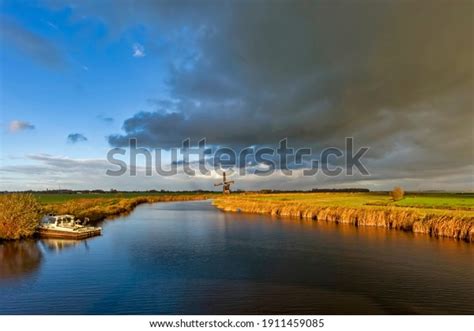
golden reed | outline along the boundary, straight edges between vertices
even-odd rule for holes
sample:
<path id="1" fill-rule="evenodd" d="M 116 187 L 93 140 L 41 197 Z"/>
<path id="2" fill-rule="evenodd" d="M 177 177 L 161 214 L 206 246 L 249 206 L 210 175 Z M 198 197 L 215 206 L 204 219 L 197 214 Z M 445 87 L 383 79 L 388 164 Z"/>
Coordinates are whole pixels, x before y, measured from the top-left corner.
<path id="1" fill-rule="evenodd" d="M 0 240 L 9 240 L 25 238 L 32 236 L 35 232 L 40 220 L 41 214 L 41 206 L 32 194 L 2 194 L 0 197 Z"/>
<path id="2" fill-rule="evenodd" d="M 200 200 L 204 200 L 210 197 L 206 195 L 196 194 L 187 195 L 183 194 L 175 195 L 143 196 L 144 197 L 128 198 L 105 198 L 83 199 L 75 199 L 59 204 L 51 204 L 44 206 L 44 213 L 65 214 L 71 214 L 78 218 L 82 219 L 86 217 L 92 222 L 96 222 L 106 218 L 131 212 L 137 205 L 147 203 L 181 201 Z"/>
<path id="3" fill-rule="evenodd" d="M 307 204 L 287 201 L 258 201 L 242 198 L 220 198 L 213 200 L 213 204 L 218 208 L 225 211 L 266 214 L 296 218 L 301 218 L 331 222 L 352 224 L 356 226 L 373 226 L 427 234 L 436 237 L 448 237 L 466 241 L 470 243 L 474 242 L 474 217 L 463 214 L 455 211 L 431 212 L 421 209 L 394 207 L 375 207 L 371 206 L 356 208 L 352 207 L 320 206 L 312 206 Z"/>

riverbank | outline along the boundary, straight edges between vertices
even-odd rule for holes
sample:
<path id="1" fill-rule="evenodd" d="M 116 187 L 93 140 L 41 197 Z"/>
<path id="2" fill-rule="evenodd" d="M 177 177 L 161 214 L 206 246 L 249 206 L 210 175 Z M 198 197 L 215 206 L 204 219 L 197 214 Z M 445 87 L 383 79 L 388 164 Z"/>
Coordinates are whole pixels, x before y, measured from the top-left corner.
<path id="1" fill-rule="evenodd" d="M 424 235 L 414 236 L 401 231 L 386 231 L 379 228 L 342 226 L 324 222 L 302 221 L 252 214 L 221 212 L 208 201 L 189 201 L 185 202 L 147 204 L 141 205 L 130 214 L 102 223 L 103 235 L 92 240 L 74 241 L 51 239 L 0 242 L 0 314 L 164 314 L 401 314 L 468 314 L 474 311 L 474 297 L 472 261 L 473 245 L 453 240 L 436 240 Z M 65 296 L 63 287 L 57 286 L 66 282 L 70 285 Z"/>
<path id="2" fill-rule="evenodd" d="M 32 194 L 8 194 L 0 196 L 0 205 L 1 209 L 0 222 L 0 240 L 12 240 L 29 238 L 35 235 L 36 230 L 39 225 L 41 217 L 46 214 L 69 214 L 81 219 L 88 218 L 90 223 L 95 223 L 104 219 L 128 213 L 132 211 L 136 206 L 146 203 L 200 200 L 208 199 L 214 196 L 213 194 L 161 194 L 137 196 L 136 195 L 130 196 L 118 193 L 108 195 L 104 197 L 97 195 L 85 197 L 70 194 L 53 196 L 45 195 L 46 199 L 41 196 L 36 196 Z"/>
<path id="3" fill-rule="evenodd" d="M 474 200 L 473 196 L 440 195 L 407 197 L 405 201 L 393 202 L 386 195 L 365 193 L 297 193 L 295 194 L 250 194 L 223 196 L 213 199 L 213 204 L 219 209 L 230 212 L 241 212 L 254 213 L 331 222 L 352 224 L 356 226 L 374 226 L 426 234 L 436 237 L 447 237 L 474 243 Z M 420 201 L 424 202 L 417 206 Z"/>
<path id="4" fill-rule="evenodd" d="M 209 199 L 213 194 L 171 194 L 167 195 L 142 196 L 131 198 L 123 198 L 119 197 L 115 198 L 96 198 L 74 199 L 61 203 L 50 203 L 43 206 L 44 213 L 63 214 L 70 214 L 78 218 L 82 219 L 86 217 L 93 223 L 108 218 L 131 212 L 137 206 L 141 204 L 148 203 L 180 201 L 202 200 Z"/>

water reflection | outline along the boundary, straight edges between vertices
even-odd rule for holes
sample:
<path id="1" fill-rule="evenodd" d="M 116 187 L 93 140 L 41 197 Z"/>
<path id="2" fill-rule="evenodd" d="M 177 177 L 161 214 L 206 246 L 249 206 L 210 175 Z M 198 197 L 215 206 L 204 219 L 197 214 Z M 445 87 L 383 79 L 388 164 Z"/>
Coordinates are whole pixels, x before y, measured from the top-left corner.
<path id="1" fill-rule="evenodd" d="M 83 241 L 78 240 L 58 239 L 41 239 L 40 242 L 43 248 L 44 247 L 47 251 L 51 252 L 55 252 L 57 253 L 65 249 L 69 249 L 74 247 L 78 245 L 83 245 L 88 251 L 89 247 L 87 243 L 87 240 L 81 240 Z"/>
<path id="2" fill-rule="evenodd" d="M 427 236 L 369 227 L 359 228 L 350 225 L 289 219 L 239 213 L 223 213 L 212 207 L 209 202 L 176 202 L 139 206 L 132 214 L 102 223 L 105 235 L 82 241 L 60 240 L 56 239 L 0 244 L 0 314 L 253 314 L 257 313 L 356 314 L 379 313 L 402 314 L 470 314 L 474 313 L 474 245 L 463 242 L 431 238 Z M 20 282 L 2 281 L 7 276 L 21 278 Z M 66 291 L 58 289 L 58 284 L 74 284 Z M 34 277 L 22 277 L 33 272 L 40 269 Z"/>
<path id="3" fill-rule="evenodd" d="M 58 253 L 64 250 L 68 250 L 80 245 L 89 250 L 87 240 L 80 241 L 76 240 L 50 239 L 43 239 L 39 240 L 32 240 L 14 241 L 0 242 L 0 279 L 17 279 L 36 273 L 44 259 L 44 253 Z"/>
<path id="4" fill-rule="evenodd" d="M 41 251 L 38 246 L 36 241 L 32 240 L 26 241 L 17 241 L 0 243 L 0 279 L 15 279 L 29 275 L 37 271 L 41 263 L 43 256 Z"/>

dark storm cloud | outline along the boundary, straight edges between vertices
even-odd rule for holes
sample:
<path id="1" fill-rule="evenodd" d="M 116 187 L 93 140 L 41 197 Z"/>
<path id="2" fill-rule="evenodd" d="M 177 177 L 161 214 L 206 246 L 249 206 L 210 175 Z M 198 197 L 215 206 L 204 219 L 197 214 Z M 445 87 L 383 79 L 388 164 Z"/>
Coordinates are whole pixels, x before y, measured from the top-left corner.
<path id="1" fill-rule="evenodd" d="M 154 110 L 137 113 L 124 122 L 122 133 L 109 136 L 111 146 L 125 146 L 130 138 L 137 138 L 140 144 L 152 147 L 180 146 L 182 140 L 189 137 L 195 142 L 204 136 L 210 144 L 237 146 L 275 144 L 286 136 L 292 144 L 312 146 L 317 150 L 330 146 L 342 146 L 346 136 L 353 136 L 357 144 L 371 147 L 368 156 L 376 172 L 388 177 L 416 177 L 423 173 L 437 175 L 459 171 L 472 176 L 466 169 L 473 163 L 472 142 L 473 138 L 473 1 L 454 1 L 412 1 L 241 1 L 192 3 L 180 1 L 139 2 L 132 5 L 134 15 L 128 15 L 127 6 L 120 6 L 109 13 L 88 6 L 78 7 L 82 14 L 98 15 L 117 31 L 141 23 L 155 33 L 169 36 L 170 44 L 179 42 L 183 50 L 169 63 L 169 99 L 155 99 Z"/>
<path id="2" fill-rule="evenodd" d="M 472 87 L 472 2 L 459 2 L 453 6 L 443 2 L 308 2 L 291 3 L 285 2 L 273 3 L 256 2 L 232 3 L 233 8 L 221 6 L 221 16 L 229 18 L 213 21 L 213 17 L 204 17 L 196 22 L 198 56 L 190 60 L 189 67 L 172 65 L 169 83 L 173 95 L 179 102 L 171 113 L 161 107 L 155 112 L 139 113 L 124 123 L 125 135 L 113 137 L 110 142 L 120 144 L 120 138 L 135 136 L 139 132 L 144 144 L 155 145 L 178 143 L 185 137 L 197 138 L 205 136 L 214 143 L 274 143 L 276 139 L 286 137 L 305 142 L 326 142 L 338 137 L 357 134 L 366 140 L 383 136 L 387 138 L 405 132 L 417 136 L 421 122 L 435 126 L 427 134 L 437 135 L 445 129 L 444 119 L 454 116 L 470 116 L 472 101 L 469 91 Z M 468 133 L 470 126 L 458 123 Z M 459 96 L 449 102 L 445 99 L 455 95 Z"/>
<path id="3" fill-rule="evenodd" d="M 64 65 L 64 57 L 54 44 L 48 40 L 28 30 L 5 16 L 0 16 L 0 41 L 3 47 L 9 48 L 12 47 L 42 64 L 55 69 L 59 68 Z"/>
<path id="4" fill-rule="evenodd" d="M 67 140 L 69 143 L 73 143 L 74 144 L 79 142 L 83 142 L 89 140 L 83 134 L 77 133 L 72 133 L 68 135 Z"/>

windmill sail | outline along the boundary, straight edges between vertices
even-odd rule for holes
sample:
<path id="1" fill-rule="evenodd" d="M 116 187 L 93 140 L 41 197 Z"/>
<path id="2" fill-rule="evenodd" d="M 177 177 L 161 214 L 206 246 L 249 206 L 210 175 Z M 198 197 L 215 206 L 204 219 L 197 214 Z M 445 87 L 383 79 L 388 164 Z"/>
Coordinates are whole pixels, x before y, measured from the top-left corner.
<path id="1" fill-rule="evenodd" d="M 230 189 L 230 185 L 235 183 L 233 180 L 229 181 L 228 182 L 226 178 L 226 174 L 227 173 L 223 172 L 223 178 L 222 182 L 214 184 L 214 186 L 223 186 L 223 193 L 225 194 L 229 194 L 231 193 Z"/>

